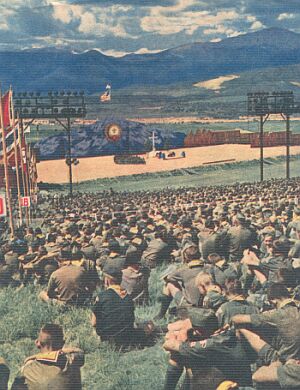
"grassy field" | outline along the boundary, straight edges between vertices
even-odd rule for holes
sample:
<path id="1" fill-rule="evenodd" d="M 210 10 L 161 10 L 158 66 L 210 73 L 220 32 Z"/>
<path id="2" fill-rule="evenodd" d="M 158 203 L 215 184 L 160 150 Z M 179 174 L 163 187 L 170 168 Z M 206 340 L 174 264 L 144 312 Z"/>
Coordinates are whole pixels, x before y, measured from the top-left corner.
<path id="1" fill-rule="evenodd" d="M 134 350 L 126 353 L 122 353 L 114 349 L 105 343 L 100 343 L 90 324 L 90 308 L 75 308 L 67 309 L 44 304 L 37 299 L 38 288 L 30 285 L 18 291 L 8 288 L 0 291 L 0 355 L 6 359 L 11 369 L 11 380 L 16 375 L 25 358 L 37 352 L 34 341 L 41 326 L 46 323 L 53 322 L 62 325 L 65 331 L 66 344 L 82 348 L 86 355 L 86 361 L 82 371 L 84 389 L 95 390 L 112 390 L 116 389 L 125 390 L 138 390 L 142 389 L 149 390 L 157 390 L 162 389 L 167 360 L 167 356 L 162 349 L 160 341 L 155 346 L 142 350 Z M 161 290 L 161 283 L 158 276 L 161 270 L 152 272 L 150 283 L 151 306 L 136 308 L 136 317 L 140 320 L 151 319 L 158 311 L 158 305 L 156 299 Z"/>

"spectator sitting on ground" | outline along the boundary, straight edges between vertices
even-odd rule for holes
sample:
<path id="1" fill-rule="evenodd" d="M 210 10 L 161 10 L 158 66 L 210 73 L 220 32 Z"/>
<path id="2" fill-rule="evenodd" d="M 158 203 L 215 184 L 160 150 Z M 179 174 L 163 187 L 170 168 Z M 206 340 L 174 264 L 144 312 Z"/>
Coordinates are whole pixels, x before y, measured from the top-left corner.
<path id="1" fill-rule="evenodd" d="M 15 380 L 12 389 L 25 390 L 49 389 L 70 390 L 82 390 L 80 369 L 84 364 L 84 352 L 77 348 L 68 348 L 64 347 L 64 341 L 63 330 L 59 325 L 53 324 L 47 324 L 41 328 L 36 342 L 36 346 L 41 352 L 26 359 L 20 371 L 20 375 Z"/>

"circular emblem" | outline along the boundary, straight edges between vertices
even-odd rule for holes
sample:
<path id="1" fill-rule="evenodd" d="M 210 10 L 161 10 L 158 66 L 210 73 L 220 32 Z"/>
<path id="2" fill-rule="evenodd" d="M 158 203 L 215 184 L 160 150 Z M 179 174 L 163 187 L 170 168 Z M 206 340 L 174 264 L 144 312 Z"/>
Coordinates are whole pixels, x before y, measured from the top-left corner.
<path id="1" fill-rule="evenodd" d="M 106 126 L 105 131 L 105 135 L 108 140 L 114 142 L 118 141 L 121 137 L 122 133 L 122 131 L 121 127 L 117 124 L 115 124 L 114 123 Z"/>

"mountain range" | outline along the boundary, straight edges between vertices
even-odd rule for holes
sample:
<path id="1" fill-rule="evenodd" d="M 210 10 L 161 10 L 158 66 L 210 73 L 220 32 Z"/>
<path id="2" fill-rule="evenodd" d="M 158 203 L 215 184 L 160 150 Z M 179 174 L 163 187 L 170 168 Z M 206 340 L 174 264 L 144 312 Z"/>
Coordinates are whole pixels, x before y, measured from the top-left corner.
<path id="1" fill-rule="evenodd" d="M 178 83 L 193 83 L 226 75 L 239 73 L 300 64 L 300 35 L 291 31 L 277 28 L 271 28 L 226 39 L 219 42 L 197 42 L 162 51 L 154 54 L 129 54 L 119 58 L 107 56 L 96 50 L 92 50 L 79 54 L 63 49 L 50 48 L 0 52 L 0 79 L 4 87 L 12 85 L 15 91 L 19 92 L 23 91 L 76 90 L 85 90 L 87 94 L 98 93 L 105 88 L 106 83 L 110 83 L 114 89 L 149 86 L 165 86 Z"/>

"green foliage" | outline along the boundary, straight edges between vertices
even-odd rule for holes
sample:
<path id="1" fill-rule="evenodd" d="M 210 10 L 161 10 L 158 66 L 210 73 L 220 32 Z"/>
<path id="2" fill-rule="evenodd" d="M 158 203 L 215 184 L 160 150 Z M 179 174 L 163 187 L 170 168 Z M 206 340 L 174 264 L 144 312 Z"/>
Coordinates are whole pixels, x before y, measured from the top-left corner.
<path id="1" fill-rule="evenodd" d="M 167 358 L 159 342 L 155 346 L 142 350 L 134 350 L 126 353 L 122 353 L 106 343 L 101 343 L 90 324 L 90 308 L 64 308 L 42 303 L 37 297 L 39 289 L 33 286 L 28 286 L 19 290 L 9 288 L 0 290 L 0 356 L 6 359 L 11 369 L 11 381 L 15 377 L 25 358 L 37 352 L 34 342 L 40 328 L 46 323 L 53 322 L 62 325 L 64 329 L 66 344 L 78 347 L 84 350 L 86 358 L 85 364 L 82 370 L 84 389 L 95 390 L 109 390 L 118 389 L 122 390 L 143 389 L 149 390 L 156 389 L 162 389 Z M 151 306 L 136 308 L 136 316 L 139 321 L 149 320 L 158 312 L 159 306 L 156 299 L 161 292 L 162 283 L 159 277 L 161 269 L 152 271 L 150 281 L 150 292 Z"/>

